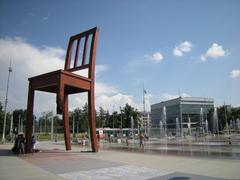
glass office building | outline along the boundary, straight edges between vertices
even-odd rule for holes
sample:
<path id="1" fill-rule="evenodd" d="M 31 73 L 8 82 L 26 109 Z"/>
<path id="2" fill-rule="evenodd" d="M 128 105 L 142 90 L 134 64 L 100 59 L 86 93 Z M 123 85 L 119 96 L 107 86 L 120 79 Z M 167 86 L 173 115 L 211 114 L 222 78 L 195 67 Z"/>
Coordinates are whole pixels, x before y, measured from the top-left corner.
<path id="1" fill-rule="evenodd" d="M 191 128 L 197 128 L 201 129 L 205 128 L 209 120 L 207 120 L 208 114 L 210 110 L 214 108 L 214 101 L 212 98 L 190 97 L 180 97 L 178 98 L 162 102 L 155 104 L 151 105 L 151 117 L 152 127 L 160 127 L 162 123 L 163 124 L 167 124 L 165 126 L 168 132 L 167 131 L 168 135 L 170 131 L 175 132 L 176 132 L 176 128 L 179 128 L 180 133 L 182 134 Z"/>

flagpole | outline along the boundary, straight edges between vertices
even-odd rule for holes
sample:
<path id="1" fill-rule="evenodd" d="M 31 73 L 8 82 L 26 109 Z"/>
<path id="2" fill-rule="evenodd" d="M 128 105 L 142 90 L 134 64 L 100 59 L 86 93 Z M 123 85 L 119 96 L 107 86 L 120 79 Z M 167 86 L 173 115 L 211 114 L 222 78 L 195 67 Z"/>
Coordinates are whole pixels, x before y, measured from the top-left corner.
<path id="1" fill-rule="evenodd" d="M 146 135 L 146 128 L 147 124 L 145 116 L 145 91 L 146 93 L 144 86 L 144 82 L 143 85 L 143 115 L 144 129 Z"/>
<path id="2" fill-rule="evenodd" d="M 2 142 L 4 145 L 5 141 L 5 135 L 6 123 L 7 113 L 7 109 L 8 97 L 9 85 L 10 73 L 12 72 L 11 61 L 10 59 L 10 65 L 8 69 L 8 74 L 7 85 L 6 96 L 5 100 L 4 113 L 4 118 L 3 127 Z"/>
<path id="3" fill-rule="evenodd" d="M 145 93 L 144 82 L 143 84 L 143 111 L 145 115 Z"/>

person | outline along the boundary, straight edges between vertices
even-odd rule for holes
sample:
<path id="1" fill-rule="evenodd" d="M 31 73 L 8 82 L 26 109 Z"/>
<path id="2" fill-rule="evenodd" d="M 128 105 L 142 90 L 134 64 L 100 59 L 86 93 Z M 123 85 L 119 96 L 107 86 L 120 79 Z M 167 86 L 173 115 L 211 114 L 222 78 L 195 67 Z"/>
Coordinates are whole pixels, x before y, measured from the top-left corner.
<path id="1" fill-rule="evenodd" d="M 82 145 L 85 146 L 86 144 L 86 138 L 84 134 L 82 137 Z"/>
<path id="2" fill-rule="evenodd" d="M 229 137 L 228 140 L 228 144 L 231 145 L 232 145 L 231 137 Z"/>
<path id="3" fill-rule="evenodd" d="M 100 143 L 100 134 L 98 132 L 97 137 L 98 143 Z"/>
<path id="4" fill-rule="evenodd" d="M 108 138 L 110 145 L 112 141 L 112 140 L 111 136 L 112 135 L 108 134 Z"/>
<path id="5" fill-rule="evenodd" d="M 57 132 L 55 135 L 55 142 L 57 142 Z"/>
<path id="6" fill-rule="evenodd" d="M 15 138 L 14 147 L 13 145 L 12 152 L 17 153 L 19 153 L 19 145 L 18 147 L 19 143 L 19 135 L 16 135 Z"/>
<path id="7" fill-rule="evenodd" d="M 36 147 L 35 149 L 35 147 L 36 141 L 34 137 L 35 136 L 32 136 L 31 143 L 31 151 L 32 153 L 35 152 Z"/>
<path id="8" fill-rule="evenodd" d="M 97 133 L 97 144 L 99 150 L 100 148 L 100 135 L 101 134 Z"/>
<path id="9" fill-rule="evenodd" d="M 128 134 L 127 133 L 126 137 L 125 141 L 126 139 L 126 144 L 128 147 L 129 143 L 128 138 Z"/>
<path id="10" fill-rule="evenodd" d="M 19 137 L 18 144 L 19 154 L 24 154 L 25 152 L 24 153 L 25 145 L 25 137 L 24 139 L 23 134 L 20 134 Z"/>
<path id="11" fill-rule="evenodd" d="M 143 133 L 140 133 L 139 138 L 139 148 L 145 149 L 144 148 L 144 137 Z"/>

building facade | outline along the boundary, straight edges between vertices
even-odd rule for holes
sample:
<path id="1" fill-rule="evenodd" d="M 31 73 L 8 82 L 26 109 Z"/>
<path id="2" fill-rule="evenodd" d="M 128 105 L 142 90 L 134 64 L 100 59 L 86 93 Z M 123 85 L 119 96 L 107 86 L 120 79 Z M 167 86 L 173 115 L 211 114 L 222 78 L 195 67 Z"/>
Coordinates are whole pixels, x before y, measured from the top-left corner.
<path id="1" fill-rule="evenodd" d="M 214 101 L 212 98 L 190 97 L 180 97 L 178 98 L 162 102 L 155 104 L 151 105 L 151 119 L 152 127 L 158 127 L 167 129 L 165 130 L 167 134 L 175 132 L 176 134 L 176 129 L 179 129 L 179 134 L 183 135 L 183 133 L 185 133 L 189 131 L 189 129 L 198 128 L 203 130 L 205 129 L 206 131 L 209 120 L 207 120 L 208 114 L 210 110 L 214 108 Z"/>

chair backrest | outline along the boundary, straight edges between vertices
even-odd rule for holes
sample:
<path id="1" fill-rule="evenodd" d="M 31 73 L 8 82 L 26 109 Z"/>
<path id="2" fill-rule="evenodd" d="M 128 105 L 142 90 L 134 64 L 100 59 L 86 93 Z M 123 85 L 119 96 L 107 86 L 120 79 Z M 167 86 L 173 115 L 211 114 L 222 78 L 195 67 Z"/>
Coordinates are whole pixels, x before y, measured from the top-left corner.
<path id="1" fill-rule="evenodd" d="M 95 66 L 96 52 L 98 36 L 99 29 L 100 28 L 96 27 L 76 35 L 70 37 L 70 38 L 67 51 L 64 70 L 72 72 L 75 71 L 86 69 L 88 68 L 88 78 L 94 79 L 95 70 Z"/>

